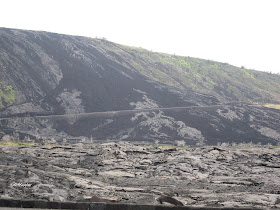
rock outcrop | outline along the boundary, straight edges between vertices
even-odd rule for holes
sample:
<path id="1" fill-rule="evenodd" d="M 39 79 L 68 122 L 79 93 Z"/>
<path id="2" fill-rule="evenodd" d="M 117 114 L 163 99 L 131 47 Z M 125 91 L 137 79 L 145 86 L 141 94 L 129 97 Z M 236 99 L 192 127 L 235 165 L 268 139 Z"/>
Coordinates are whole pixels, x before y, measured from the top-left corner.
<path id="1" fill-rule="evenodd" d="M 126 142 L 110 142 L 104 143 L 65 145 L 43 145 L 11 147 L 0 147 L 0 198 L 31 199 L 50 201 L 95 201 L 137 204 L 159 204 L 157 199 L 163 195 L 173 196 L 176 192 L 179 196 L 174 198 L 186 206 L 201 207 L 237 207 L 260 208 L 280 208 L 280 184 L 279 180 L 280 172 L 280 147 L 266 147 L 250 145 L 240 145 L 228 147 L 223 146 L 217 147 L 208 146 L 204 147 L 179 147 L 164 145 L 160 146 L 142 145 L 136 145 Z M 164 205 L 169 205 L 166 200 L 162 199 Z"/>
<path id="2" fill-rule="evenodd" d="M 168 196 L 161 195 L 163 196 L 161 196 L 157 199 L 162 205 L 164 202 L 167 203 L 177 206 L 184 206 L 184 204 L 176 199 L 172 197 Z"/>

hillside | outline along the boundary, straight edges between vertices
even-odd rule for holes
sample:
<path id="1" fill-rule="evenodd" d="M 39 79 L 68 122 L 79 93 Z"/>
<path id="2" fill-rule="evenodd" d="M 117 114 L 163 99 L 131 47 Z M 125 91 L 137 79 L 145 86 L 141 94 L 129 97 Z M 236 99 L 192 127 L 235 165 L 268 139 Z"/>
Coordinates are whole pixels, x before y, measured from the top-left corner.
<path id="1" fill-rule="evenodd" d="M 163 53 L 156 53 L 140 48 L 129 47 L 102 40 L 93 39 L 92 42 L 96 48 L 106 49 L 106 56 L 111 59 L 129 68 L 142 74 L 151 79 L 170 86 L 179 88 L 183 90 L 193 90 L 197 92 L 213 95 L 217 97 L 220 101 L 227 102 L 234 101 L 265 103 L 269 102 L 278 103 L 280 102 L 280 75 L 272 74 L 243 68 L 239 68 L 228 64 L 207 60 L 197 58 L 177 56 Z"/>
<path id="2" fill-rule="evenodd" d="M 102 140 L 161 141 L 167 143 L 173 143 L 182 140 L 189 144 L 205 143 L 212 144 L 219 142 L 255 142 L 278 144 L 280 140 L 280 131 L 279 127 L 280 111 L 276 109 L 254 106 L 247 103 L 264 103 L 275 104 L 280 103 L 280 76 L 272 74 L 239 68 L 226 64 L 194 58 L 178 56 L 152 52 L 139 48 L 124 46 L 101 39 L 96 39 L 43 32 L 28 31 L 0 28 L 0 79 L 1 83 L 0 92 L 0 128 L 5 134 L 19 133 L 20 139 L 27 135 L 38 138 L 53 138 L 57 140 L 79 138 Z"/>

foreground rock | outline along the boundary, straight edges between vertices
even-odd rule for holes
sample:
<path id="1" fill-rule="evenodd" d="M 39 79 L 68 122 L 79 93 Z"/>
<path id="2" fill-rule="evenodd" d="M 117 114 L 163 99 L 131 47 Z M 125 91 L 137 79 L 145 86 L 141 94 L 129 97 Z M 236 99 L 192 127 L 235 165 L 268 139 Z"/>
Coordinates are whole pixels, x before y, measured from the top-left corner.
<path id="1" fill-rule="evenodd" d="M 37 199 L 51 201 L 79 201 L 102 200 L 108 202 L 143 204 L 160 204 L 164 196 L 172 197 L 180 203 L 191 206 L 228 207 L 280 208 L 280 147 L 231 147 L 227 148 L 217 147 L 183 148 L 178 148 L 171 146 L 162 146 L 158 147 L 134 145 L 126 142 L 83 145 L 48 145 L 34 146 L 0 147 L 0 198 Z M 173 205 L 164 201 L 162 205 Z"/>

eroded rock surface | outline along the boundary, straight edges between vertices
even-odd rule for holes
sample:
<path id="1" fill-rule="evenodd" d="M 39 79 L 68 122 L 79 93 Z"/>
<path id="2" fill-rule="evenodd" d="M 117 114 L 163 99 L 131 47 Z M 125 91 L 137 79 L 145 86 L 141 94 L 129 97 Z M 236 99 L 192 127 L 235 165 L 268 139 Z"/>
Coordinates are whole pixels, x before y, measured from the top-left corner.
<path id="1" fill-rule="evenodd" d="M 148 204 L 158 204 L 158 198 L 163 195 L 171 196 L 185 205 L 194 206 L 231 207 L 280 208 L 280 147 L 255 147 L 251 146 L 221 147 L 203 147 L 187 148 L 168 146 L 158 146 L 136 145 L 126 142 L 110 142 L 101 144 L 51 145 L 0 147 L 0 198 L 29 199 L 39 199 L 51 201 L 85 201 L 95 197 L 121 203 Z M 162 205 L 170 205 L 164 201 Z"/>

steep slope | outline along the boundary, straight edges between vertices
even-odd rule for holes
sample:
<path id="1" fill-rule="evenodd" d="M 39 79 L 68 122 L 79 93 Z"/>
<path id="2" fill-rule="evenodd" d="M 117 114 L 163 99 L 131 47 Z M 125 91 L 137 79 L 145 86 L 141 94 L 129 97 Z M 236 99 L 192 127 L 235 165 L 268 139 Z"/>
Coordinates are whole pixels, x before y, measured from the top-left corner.
<path id="1" fill-rule="evenodd" d="M 236 101 L 243 102 L 265 102 L 274 103 L 279 102 L 280 86 L 280 76 L 266 73 L 243 69 L 225 64 L 193 58 L 181 57 L 158 53 L 154 53 L 141 49 L 123 46 L 104 40 L 42 32 L 26 31 L 0 28 L 0 77 L 2 82 L 0 94 L 1 99 L 0 128 L 6 133 L 19 132 L 23 136 L 28 134 L 40 138 L 54 138 L 58 139 L 84 136 L 89 138 L 104 139 L 145 141 L 158 140 L 165 141 L 184 140 L 191 144 L 199 142 L 213 144 L 217 142 L 248 141 L 277 144 L 280 139 L 279 122 L 279 111 L 277 110 L 232 103 Z M 221 105 L 229 102 L 229 106 Z"/>
<path id="2" fill-rule="evenodd" d="M 74 113 L 130 109 L 134 108 L 128 102 L 142 100 L 142 91 L 151 95 L 153 100 L 159 102 L 159 106 L 167 107 L 172 106 L 182 106 L 199 104 L 199 100 L 203 101 L 202 104 L 210 104 L 219 102 L 214 97 L 193 93 L 194 97 L 188 101 L 178 98 L 184 94 L 178 90 L 150 81 L 144 76 L 122 65 L 107 57 L 107 53 L 102 48 L 98 48 L 91 44 L 91 40 L 86 38 L 39 32 L 32 32 L 15 30 L 1 29 L 1 76 L 7 84 L 11 85 L 16 89 L 18 94 L 16 103 L 20 104 L 33 101 L 46 111 L 54 113 Z M 170 91 L 163 91 L 163 89 L 170 89 Z M 76 98 L 83 98 L 82 102 Z"/>
<path id="3" fill-rule="evenodd" d="M 154 53 L 141 48 L 128 47 L 103 40 L 92 40 L 95 47 L 99 48 L 106 49 L 106 56 L 125 66 L 146 76 L 149 78 L 170 86 L 179 88 L 184 90 L 189 89 L 202 93 L 213 95 L 225 102 L 232 101 L 255 102 L 266 103 L 270 101 L 276 103 L 280 103 L 280 75 L 277 75 L 233 66 L 226 63 L 221 63 L 213 61 L 195 58 L 178 56 L 160 53 Z"/>

